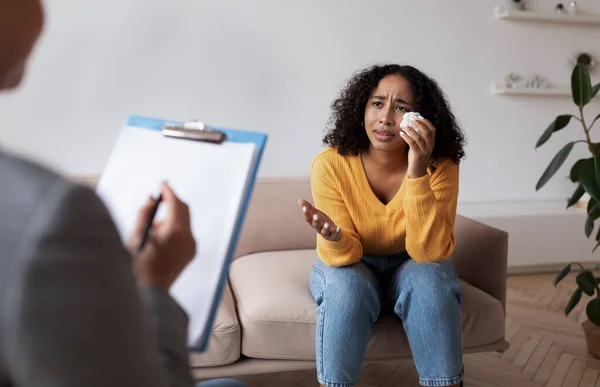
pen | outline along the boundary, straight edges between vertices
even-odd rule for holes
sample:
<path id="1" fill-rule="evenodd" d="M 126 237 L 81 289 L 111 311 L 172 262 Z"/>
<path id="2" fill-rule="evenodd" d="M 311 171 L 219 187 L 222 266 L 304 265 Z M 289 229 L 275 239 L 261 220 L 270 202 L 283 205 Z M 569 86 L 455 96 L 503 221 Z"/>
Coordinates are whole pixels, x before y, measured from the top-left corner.
<path id="1" fill-rule="evenodd" d="M 138 253 L 142 250 L 146 243 L 151 232 L 153 223 L 159 206 L 162 200 L 162 193 L 161 193 L 156 200 L 156 202 L 153 208 L 147 224 L 143 233 L 142 238 L 137 248 L 137 253 Z"/>

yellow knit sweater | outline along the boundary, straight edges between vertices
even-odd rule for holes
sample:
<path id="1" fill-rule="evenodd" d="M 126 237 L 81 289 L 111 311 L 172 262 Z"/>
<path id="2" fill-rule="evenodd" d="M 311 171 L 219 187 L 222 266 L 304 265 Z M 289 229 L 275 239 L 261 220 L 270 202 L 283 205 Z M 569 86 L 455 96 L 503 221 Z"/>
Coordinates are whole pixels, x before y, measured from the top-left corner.
<path id="1" fill-rule="evenodd" d="M 440 160 L 434 173 L 428 172 L 425 176 L 414 179 L 405 177 L 399 190 L 393 199 L 386 205 L 379 200 L 370 187 L 360 156 L 340 155 L 334 148 L 327 148 L 315 157 L 311 166 L 311 185 L 315 207 L 330 217 L 334 223 L 342 229 L 342 238 L 334 243 L 317 234 L 317 250 L 321 259 L 330 266 L 342 266 L 358 263 L 364 255 L 384 256 L 406 251 L 416 262 L 439 262 L 449 257 L 455 246 L 454 223 L 456 214 L 459 178 L 459 166 L 450 159 Z"/>

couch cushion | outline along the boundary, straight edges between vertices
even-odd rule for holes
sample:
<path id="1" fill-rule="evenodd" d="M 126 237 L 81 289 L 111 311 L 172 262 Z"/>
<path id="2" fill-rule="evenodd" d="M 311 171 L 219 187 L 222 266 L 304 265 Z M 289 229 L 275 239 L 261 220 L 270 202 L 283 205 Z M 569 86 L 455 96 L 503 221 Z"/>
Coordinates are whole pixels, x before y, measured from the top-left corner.
<path id="1" fill-rule="evenodd" d="M 309 360 L 315 359 L 315 334 L 317 310 L 309 289 L 309 277 L 312 265 L 318 258 L 314 249 L 290 251 L 259 253 L 246 256 L 233 262 L 230 272 L 231 285 L 236 301 L 239 319 L 243 327 L 242 340 L 242 354 L 252 358 Z M 478 346 L 492 343 L 504 337 L 504 312 L 500 302 L 482 291 L 461 280 L 463 291 L 463 341 L 465 348 Z M 410 356 L 410 351 L 404 330 L 398 318 L 392 315 L 383 317 L 375 323 L 365 359 L 384 359 Z"/>
<path id="2" fill-rule="evenodd" d="M 213 327 L 207 350 L 202 353 L 191 353 L 190 358 L 191 367 L 202 367 L 224 365 L 232 363 L 238 360 L 240 356 L 240 347 L 241 333 L 240 326 L 237 319 L 233 299 L 229 285 L 226 285 L 223 294 L 217 313 L 214 320 Z"/>

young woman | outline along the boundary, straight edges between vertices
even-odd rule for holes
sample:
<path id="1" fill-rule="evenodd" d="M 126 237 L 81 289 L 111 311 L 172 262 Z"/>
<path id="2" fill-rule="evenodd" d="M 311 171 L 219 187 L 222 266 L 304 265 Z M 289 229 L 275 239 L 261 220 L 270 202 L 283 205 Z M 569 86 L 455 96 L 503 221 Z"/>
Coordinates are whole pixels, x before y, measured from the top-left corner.
<path id="1" fill-rule="evenodd" d="M 359 376 L 372 325 L 388 306 L 401 320 L 407 335 L 421 383 L 425 386 L 462 386 L 461 289 L 455 270 L 448 260 L 455 246 L 454 224 L 456 212 L 459 178 L 459 163 L 463 156 L 464 137 L 444 96 L 436 82 L 412 66 L 384 65 L 369 68 L 357 73 L 333 104 L 332 124 L 324 139 L 327 148 L 314 158 L 311 169 L 311 182 L 315 207 L 305 200 L 299 201 L 306 220 L 317 232 L 317 248 L 320 259 L 314 266 L 310 277 L 311 291 L 318 307 L 316 351 L 318 379 L 322 386 L 333 387 L 355 386 Z M 417 112 L 422 117 L 402 123 L 404 118 L 412 117 Z"/>

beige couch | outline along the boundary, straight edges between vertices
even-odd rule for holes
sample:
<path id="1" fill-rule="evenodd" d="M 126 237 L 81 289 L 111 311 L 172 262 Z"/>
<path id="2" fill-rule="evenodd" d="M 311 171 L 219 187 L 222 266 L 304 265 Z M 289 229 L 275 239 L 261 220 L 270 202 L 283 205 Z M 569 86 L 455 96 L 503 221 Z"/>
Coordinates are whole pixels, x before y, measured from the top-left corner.
<path id="1" fill-rule="evenodd" d="M 314 232 L 305 222 L 296 201 L 300 198 L 311 199 L 310 186 L 307 179 L 262 179 L 256 184 L 230 273 L 229 284 L 222 299 L 207 352 L 190 356 L 197 379 L 314 368 L 315 346 L 316 307 L 309 291 L 309 274 L 313 263 L 318 259 L 315 249 L 316 237 Z M 465 353 L 489 351 L 502 351 L 508 348 L 508 343 L 504 340 L 506 283 L 508 237 L 507 233 L 458 215 L 456 221 L 457 247 L 451 259 L 457 270 L 463 289 L 463 324 Z M 365 362 L 409 358 L 411 354 L 401 323 L 395 318 L 389 315 L 374 324 Z"/>

